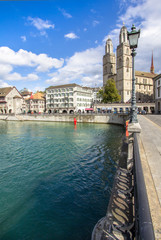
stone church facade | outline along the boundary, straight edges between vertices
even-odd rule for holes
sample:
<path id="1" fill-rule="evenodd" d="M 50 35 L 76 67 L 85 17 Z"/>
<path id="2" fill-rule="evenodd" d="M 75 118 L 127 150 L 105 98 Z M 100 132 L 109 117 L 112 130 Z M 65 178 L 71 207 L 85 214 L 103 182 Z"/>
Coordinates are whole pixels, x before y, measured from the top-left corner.
<path id="1" fill-rule="evenodd" d="M 132 82 L 132 61 L 131 50 L 129 44 L 127 32 L 127 27 L 123 26 L 120 31 L 119 40 L 119 45 L 117 46 L 116 55 L 113 51 L 113 45 L 111 39 L 106 40 L 105 50 L 105 54 L 103 57 L 103 85 L 104 87 L 108 79 L 112 78 L 115 80 L 116 86 L 121 97 L 121 102 L 125 103 L 127 102 L 131 102 Z M 139 102 L 150 102 L 154 101 L 153 90 L 153 79 L 156 75 L 154 72 L 153 59 L 153 55 L 152 57 L 152 61 L 151 70 L 148 74 L 148 72 L 135 71 L 136 85 L 136 101 Z"/>

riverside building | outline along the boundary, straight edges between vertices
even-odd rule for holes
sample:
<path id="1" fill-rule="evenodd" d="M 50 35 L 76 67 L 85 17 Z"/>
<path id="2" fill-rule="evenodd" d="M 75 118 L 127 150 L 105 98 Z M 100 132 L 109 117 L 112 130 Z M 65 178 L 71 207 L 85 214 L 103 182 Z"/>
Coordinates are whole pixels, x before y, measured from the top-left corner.
<path id="1" fill-rule="evenodd" d="M 161 112 L 161 74 L 160 74 L 154 78 L 154 83 L 155 89 L 154 94 L 155 92 L 155 112 L 160 114 Z"/>
<path id="2" fill-rule="evenodd" d="M 45 98 L 43 93 L 39 92 L 36 93 L 32 95 L 31 93 L 31 96 L 27 99 L 26 100 L 27 112 L 30 113 L 43 113 L 45 110 Z"/>
<path id="3" fill-rule="evenodd" d="M 25 102 L 25 101 L 22 96 L 16 88 L 17 87 L 8 87 L 4 88 L 0 88 L 0 114 L 9 114 L 13 113 L 15 114 L 19 114 L 24 112 L 26 107 Z"/>
<path id="4" fill-rule="evenodd" d="M 57 113 L 55 112 L 64 113 L 83 112 L 93 111 L 92 105 L 93 107 L 93 91 L 92 89 L 87 87 L 83 87 L 77 84 L 73 83 L 74 84 L 70 84 L 55 86 L 50 86 L 50 87 L 46 89 L 46 108 L 47 112 L 52 113 Z"/>
<path id="5" fill-rule="evenodd" d="M 121 97 L 121 102 L 124 103 L 131 102 L 132 82 L 132 61 L 131 50 L 129 44 L 128 38 L 127 29 L 124 25 L 120 30 L 119 41 L 119 45 L 117 46 L 116 55 L 113 51 L 113 44 L 111 39 L 106 40 L 105 50 L 105 54 L 103 57 L 103 85 L 104 87 L 108 79 L 112 78 L 115 80 L 116 86 Z M 153 85 L 153 78 L 157 76 L 154 72 L 153 58 L 153 54 L 152 57 L 150 72 L 135 71 L 136 85 L 136 101 L 139 102 L 154 102 Z"/>

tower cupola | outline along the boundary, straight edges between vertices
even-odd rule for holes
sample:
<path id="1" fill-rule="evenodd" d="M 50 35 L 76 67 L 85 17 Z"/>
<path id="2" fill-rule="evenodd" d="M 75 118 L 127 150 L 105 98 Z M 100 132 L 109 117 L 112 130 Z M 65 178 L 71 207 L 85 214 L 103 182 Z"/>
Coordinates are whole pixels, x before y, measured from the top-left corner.
<path id="1" fill-rule="evenodd" d="M 105 54 L 109 53 L 107 54 L 113 54 L 113 46 L 112 41 L 109 37 L 107 41 L 106 40 L 105 50 Z"/>
<path id="2" fill-rule="evenodd" d="M 127 32 L 127 28 L 124 26 L 123 26 L 120 31 L 119 40 L 119 44 L 123 43 L 127 43 L 128 41 Z"/>

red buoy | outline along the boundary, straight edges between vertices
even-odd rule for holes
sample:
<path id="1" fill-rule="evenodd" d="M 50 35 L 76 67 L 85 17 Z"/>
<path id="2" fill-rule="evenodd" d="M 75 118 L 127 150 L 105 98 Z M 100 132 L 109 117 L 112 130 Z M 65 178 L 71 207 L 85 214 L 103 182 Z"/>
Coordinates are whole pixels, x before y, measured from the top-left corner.
<path id="1" fill-rule="evenodd" d="M 129 135 L 128 128 L 129 121 L 127 119 L 126 124 L 126 137 L 130 136 Z"/>
<path id="2" fill-rule="evenodd" d="M 75 117 L 74 119 L 74 125 L 78 124 L 77 123 L 77 121 Z"/>

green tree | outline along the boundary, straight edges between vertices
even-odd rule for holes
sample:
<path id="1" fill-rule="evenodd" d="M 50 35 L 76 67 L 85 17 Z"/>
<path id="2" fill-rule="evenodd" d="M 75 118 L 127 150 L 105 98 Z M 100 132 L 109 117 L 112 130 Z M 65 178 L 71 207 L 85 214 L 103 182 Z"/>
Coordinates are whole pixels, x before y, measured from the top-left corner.
<path id="1" fill-rule="evenodd" d="M 109 79 L 106 84 L 104 88 L 104 90 L 99 90 L 98 95 L 98 96 L 102 97 L 102 102 L 105 103 L 119 102 L 121 100 L 121 96 L 118 93 L 118 91 L 116 87 L 114 79 Z"/>

